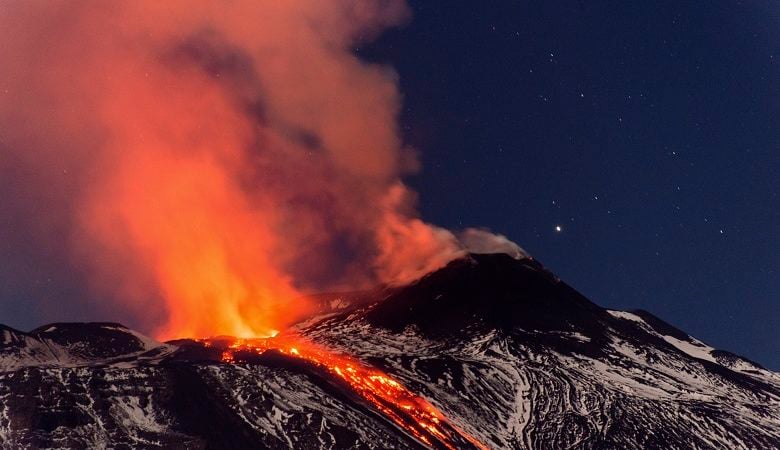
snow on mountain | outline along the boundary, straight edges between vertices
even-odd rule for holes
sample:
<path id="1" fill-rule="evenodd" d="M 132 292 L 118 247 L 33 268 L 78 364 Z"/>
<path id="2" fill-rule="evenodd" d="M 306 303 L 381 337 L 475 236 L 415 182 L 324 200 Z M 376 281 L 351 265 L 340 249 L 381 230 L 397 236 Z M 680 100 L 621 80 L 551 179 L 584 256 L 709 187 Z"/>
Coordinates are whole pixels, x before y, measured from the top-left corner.
<path id="1" fill-rule="evenodd" d="M 0 325 L 0 332 L 3 338 L 0 344 L 0 366 L 4 371 L 33 366 L 73 367 L 89 364 L 116 364 L 129 361 L 139 362 L 159 359 L 176 351 L 177 347 L 161 343 L 116 323 L 58 323 L 41 327 L 27 333 Z"/>
<path id="2" fill-rule="evenodd" d="M 324 315 L 296 327 L 306 338 L 379 368 L 434 405 L 456 427 L 491 448 L 730 448 L 763 449 L 780 448 L 780 376 L 742 357 L 710 347 L 644 311 L 608 311 L 592 303 L 530 259 L 517 260 L 501 255 L 470 255 L 405 287 L 355 295 L 321 295 Z M 0 327 L 0 441 L 4 448 L 416 448 L 427 447 L 322 370 L 273 350 L 235 364 L 221 362 L 221 349 L 191 339 L 161 344 L 116 324 L 52 324 L 27 333 Z"/>

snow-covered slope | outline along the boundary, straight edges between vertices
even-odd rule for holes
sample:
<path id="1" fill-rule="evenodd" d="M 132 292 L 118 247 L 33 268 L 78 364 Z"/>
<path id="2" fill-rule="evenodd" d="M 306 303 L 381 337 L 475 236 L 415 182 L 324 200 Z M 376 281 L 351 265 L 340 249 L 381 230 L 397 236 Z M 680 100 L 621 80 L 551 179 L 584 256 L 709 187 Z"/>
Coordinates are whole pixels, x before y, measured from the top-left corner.
<path id="1" fill-rule="evenodd" d="M 90 364 L 118 364 L 122 362 L 143 362 L 149 360 L 158 360 L 176 351 L 177 347 L 160 343 L 150 338 L 116 323 L 59 323 L 45 326 L 26 333 L 0 325 L 0 368 L 5 371 L 13 370 L 25 367 L 72 367 Z"/>
<path id="2" fill-rule="evenodd" d="M 310 328 L 307 334 L 332 347 L 351 353 L 382 368 L 427 397 L 457 424 L 493 448 L 780 448 L 780 376 L 736 355 L 711 348 L 644 311 L 628 312 L 604 310 L 593 304 L 532 261 L 514 261 L 499 255 L 475 255 L 469 260 L 455 262 L 367 310 L 329 319 Z"/>
<path id="3" fill-rule="evenodd" d="M 531 259 L 517 260 L 501 255 L 474 255 L 457 261 L 405 288 L 375 292 L 374 302 L 362 299 L 353 305 L 338 304 L 319 319 L 308 321 L 297 328 L 307 338 L 381 369 L 440 409 L 453 425 L 491 448 L 682 448 L 780 449 L 780 376 L 734 354 L 712 348 L 645 312 L 607 311 L 590 302 Z M 27 333 L 0 328 L 0 441 L 4 448 L 417 448 L 425 446 L 321 370 L 274 351 L 234 365 L 220 362 L 221 350 L 194 340 L 160 344 L 116 324 L 55 324 Z"/>

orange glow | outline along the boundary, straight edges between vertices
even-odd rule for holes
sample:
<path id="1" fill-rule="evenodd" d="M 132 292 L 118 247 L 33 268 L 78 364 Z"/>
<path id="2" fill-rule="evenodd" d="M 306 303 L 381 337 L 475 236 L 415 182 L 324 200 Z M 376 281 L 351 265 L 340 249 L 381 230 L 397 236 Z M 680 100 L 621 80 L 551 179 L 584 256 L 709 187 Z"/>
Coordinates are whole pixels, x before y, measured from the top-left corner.
<path id="1" fill-rule="evenodd" d="M 221 360 L 227 363 L 235 363 L 240 357 L 241 351 L 259 355 L 269 350 L 275 350 L 290 357 L 299 358 L 326 370 L 344 382 L 347 387 L 366 401 L 398 426 L 424 444 L 432 446 L 434 441 L 445 448 L 452 449 L 457 448 L 454 439 L 456 435 L 480 449 L 488 449 L 485 445 L 447 421 L 443 414 L 426 400 L 412 392 L 391 377 L 377 369 L 369 367 L 350 357 L 333 353 L 320 346 L 293 335 L 281 335 L 276 337 L 263 339 L 235 339 L 224 349 Z M 213 341 L 206 339 L 200 340 L 209 347 L 214 345 Z"/>
<path id="2" fill-rule="evenodd" d="M 3 152 L 13 152 L 14 173 L 39 175 L 23 182 L 51 195 L 29 196 L 67 200 L 38 205 L 30 223 L 70 224 L 69 249 L 94 291 L 89 305 L 99 317 L 113 317 L 160 339 L 227 334 L 242 337 L 267 337 L 313 312 L 301 294 L 406 282 L 446 263 L 461 250 L 452 233 L 418 219 L 413 195 L 401 179 L 416 169 L 414 152 L 404 146 L 396 119 L 402 104 L 395 73 L 389 68 L 361 60 L 353 50 L 386 28 L 403 23 L 409 15 L 404 0 L 249 1 L 217 2 L 183 0 L 110 2 L 87 0 L 75 2 L 4 2 L 0 19 L 0 85 L 4 101 L 0 105 L 0 131 Z"/>

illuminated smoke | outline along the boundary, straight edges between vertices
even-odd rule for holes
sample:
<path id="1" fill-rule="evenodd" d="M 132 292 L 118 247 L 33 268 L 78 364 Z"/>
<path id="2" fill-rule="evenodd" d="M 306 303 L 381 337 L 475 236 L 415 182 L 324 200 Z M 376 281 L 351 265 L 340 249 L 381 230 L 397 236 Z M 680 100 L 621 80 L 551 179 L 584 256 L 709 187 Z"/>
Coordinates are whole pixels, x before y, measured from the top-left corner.
<path id="1" fill-rule="evenodd" d="M 500 253 L 506 254 L 516 259 L 522 259 L 530 256 L 525 250 L 510 240 L 505 236 L 499 234 L 495 234 L 487 230 L 483 229 L 470 228 L 459 233 L 458 238 L 462 246 L 470 252 L 479 254 Z"/>
<path id="2" fill-rule="evenodd" d="M 53 240 L 67 240 L 75 264 L 84 270 L 96 295 L 104 299 L 103 312 L 134 317 L 135 323 L 163 338 L 225 334 L 262 337 L 312 312 L 301 293 L 337 287 L 406 282 L 446 263 L 464 251 L 452 233 L 425 223 L 416 216 L 413 195 L 400 179 L 415 167 L 414 152 L 404 147 L 396 127 L 400 98 L 393 69 L 359 60 L 353 53 L 354 47 L 407 20 L 408 12 L 402 1 L 387 0 L 194 2 L 194 0 L 139 1 L 5 2 L 0 7 L 0 89 L 1 175 L 14 176 L 14 193 L 27 192 L 41 203 L 3 211 L 23 215 L 50 241 L 53 227 L 69 231 Z"/>

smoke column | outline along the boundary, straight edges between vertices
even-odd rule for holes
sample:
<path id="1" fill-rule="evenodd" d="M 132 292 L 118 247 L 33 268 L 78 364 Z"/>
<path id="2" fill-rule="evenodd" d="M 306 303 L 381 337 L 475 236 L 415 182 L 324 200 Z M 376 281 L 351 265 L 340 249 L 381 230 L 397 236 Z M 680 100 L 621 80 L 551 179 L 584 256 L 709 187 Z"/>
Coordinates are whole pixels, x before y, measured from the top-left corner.
<path id="1" fill-rule="evenodd" d="M 404 147 L 396 125 L 400 99 L 394 70 L 357 59 L 353 47 L 410 18 L 404 2 L 389 0 L 199 2 L 195 1 L 144 1 L 4 2 L 0 7 L 0 174 L 7 199 L 0 212 L 33 236 L 33 245 L 64 245 L 68 250 L 67 263 L 82 270 L 102 310 L 129 317 L 159 338 L 215 335 L 260 336 L 269 334 L 312 312 L 302 295 L 309 291 L 410 281 L 460 255 L 464 248 L 450 232 L 425 223 L 415 213 L 415 196 L 401 180 L 416 167 L 414 152 Z"/>

